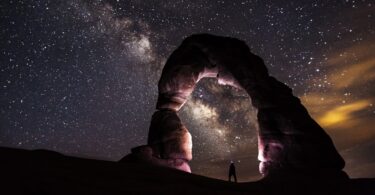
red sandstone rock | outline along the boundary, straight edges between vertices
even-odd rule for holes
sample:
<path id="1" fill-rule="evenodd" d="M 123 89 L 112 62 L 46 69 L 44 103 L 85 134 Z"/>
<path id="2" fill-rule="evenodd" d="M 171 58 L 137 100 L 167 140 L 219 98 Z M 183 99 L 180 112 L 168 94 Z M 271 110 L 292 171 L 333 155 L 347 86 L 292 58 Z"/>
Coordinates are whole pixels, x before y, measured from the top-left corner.
<path id="1" fill-rule="evenodd" d="M 269 75 L 266 66 L 261 58 L 251 53 L 247 45 L 242 41 L 232 38 L 201 34 L 186 38 L 180 46 L 170 56 L 164 68 L 158 85 L 159 91 L 157 106 L 158 111 L 154 114 L 150 128 L 148 144 L 152 149 L 152 154 L 160 159 L 169 160 L 183 159 L 184 163 L 191 160 L 191 137 L 186 128 L 178 117 L 177 112 L 183 105 L 199 80 L 205 77 L 217 77 L 220 84 L 225 84 L 244 89 L 251 97 L 252 105 L 258 109 L 259 137 L 259 148 L 260 172 L 265 175 L 286 170 L 300 171 L 312 173 L 317 172 L 323 172 L 341 175 L 345 162 L 336 150 L 331 139 L 325 132 L 310 116 L 298 98 L 293 95 L 290 88 Z"/>

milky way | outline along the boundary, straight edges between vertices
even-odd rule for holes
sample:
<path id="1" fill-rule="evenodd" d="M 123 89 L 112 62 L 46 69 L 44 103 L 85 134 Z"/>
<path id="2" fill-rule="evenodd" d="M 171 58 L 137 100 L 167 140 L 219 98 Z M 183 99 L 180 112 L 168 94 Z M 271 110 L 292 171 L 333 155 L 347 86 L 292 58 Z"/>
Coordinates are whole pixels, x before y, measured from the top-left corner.
<path id="1" fill-rule="evenodd" d="M 75 156 L 112 160 L 117 160 L 128 153 L 131 148 L 146 143 L 151 116 L 155 109 L 157 94 L 157 82 L 166 59 L 185 37 L 197 33 L 208 33 L 239 38 L 247 42 L 252 51 L 263 58 L 271 74 L 291 87 L 300 98 L 311 114 L 330 134 L 338 149 L 347 162 L 346 171 L 353 177 L 375 177 L 375 109 L 374 105 L 375 92 L 375 4 L 371 1 L 255 1 L 186 1 L 182 0 L 168 1 L 87 1 L 83 0 L 41 1 L 0 1 L 0 32 L 1 51 L 0 56 L 0 145 L 28 149 L 48 149 Z M 179 114 L 193 136 L 193 159 L 191 163 L 193 172 L 211 177 L 225 179 L 230 160 L 236 161 L 239 181 L 248 181 L 259 177 L 257 165 L 257 134 L 256 113 L 247 94 L 232 88 L 218 85 L 214 79 L 205 79 L 199 83 L 194 92 Z"/>

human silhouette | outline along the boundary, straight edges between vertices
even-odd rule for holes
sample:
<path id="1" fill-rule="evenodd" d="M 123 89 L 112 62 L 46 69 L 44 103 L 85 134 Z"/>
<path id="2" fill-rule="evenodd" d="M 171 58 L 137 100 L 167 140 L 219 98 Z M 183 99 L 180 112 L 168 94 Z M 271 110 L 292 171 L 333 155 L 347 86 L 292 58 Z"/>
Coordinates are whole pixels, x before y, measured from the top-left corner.
<path id="1" fill-rule="evenodd" d="M 233 175 L 234 178 L 234 182 L 238 183 L 237 182 L 236 172 L 235 168 L 234 163 L 232 160 L 229 168 L 229 175 L 228 179 L 230 182 Z"/>

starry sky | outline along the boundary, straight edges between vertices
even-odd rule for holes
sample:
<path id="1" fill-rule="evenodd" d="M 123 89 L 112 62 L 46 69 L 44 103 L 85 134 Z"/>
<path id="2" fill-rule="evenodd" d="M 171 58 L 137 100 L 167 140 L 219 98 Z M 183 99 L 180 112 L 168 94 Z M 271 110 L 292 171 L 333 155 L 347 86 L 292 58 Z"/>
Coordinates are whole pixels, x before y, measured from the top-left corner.
<path id="1" fill-rule="evenodd" d="M 157 97 L 157 83 L 166 59 L 185 37 L 197 33 L 208 33 L 239 38 L 247 42 L 252 51 L 263 58 L 272 75 L 292 88 L 311 114 L 332 138 L 337 148 L 347 163 L 345 170 L 352 177 L 375 177 L 375 47 L 375 2 L 368 0 L 292 0 L 288 1 L 270 0 L 219 1 L 199 0 L 190 1 L 184 0 L 149 1 L 135 0 L 55 0 L 7 0 L 0 3 L 0 146 L 29 149 L 48 149 L 75 156 L 115 161 L 129 153 L 131 148 L 146 143 L 149 124 L 154 111 Z M 200 82 L 192 95 L 179 114 L 193 136 L 193 158 L 191 165 L 193 173 L 220 179 L 226 179 L 230 160 L 235 160 L 239 181 L 252 181 L 258 178 L 256 110 L 252 106 L 247 94 L 229 87 L 218 85 L 216 79 L 205 79 Z"/>

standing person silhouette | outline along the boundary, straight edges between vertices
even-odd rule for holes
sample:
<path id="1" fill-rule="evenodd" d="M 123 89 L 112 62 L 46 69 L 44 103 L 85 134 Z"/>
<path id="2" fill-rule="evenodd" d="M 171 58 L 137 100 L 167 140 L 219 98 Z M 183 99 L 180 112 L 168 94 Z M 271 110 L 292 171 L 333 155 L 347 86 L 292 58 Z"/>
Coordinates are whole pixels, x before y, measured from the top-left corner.
<path id="1" fill-rule="evenodd" d="M 234 181 L 237 183 L 236 171 L 235 168 L 234 163 L 232 160 L 231 163 L 229 167 L 229 178 L 228 179 L 231 183 L 231 177 L 233 176 L 234 177 Z"/>

